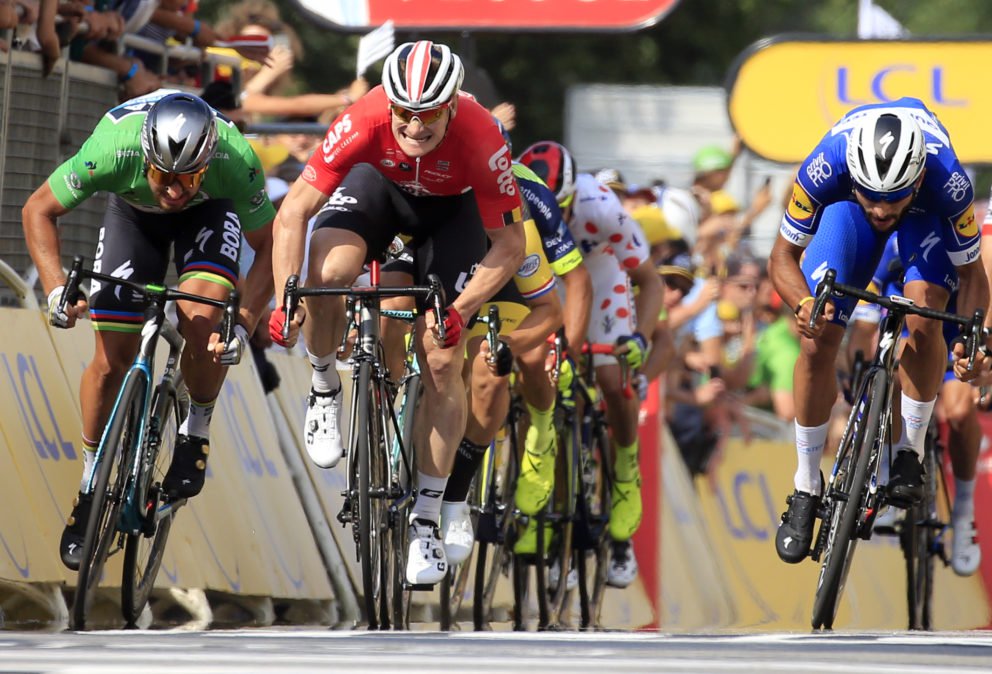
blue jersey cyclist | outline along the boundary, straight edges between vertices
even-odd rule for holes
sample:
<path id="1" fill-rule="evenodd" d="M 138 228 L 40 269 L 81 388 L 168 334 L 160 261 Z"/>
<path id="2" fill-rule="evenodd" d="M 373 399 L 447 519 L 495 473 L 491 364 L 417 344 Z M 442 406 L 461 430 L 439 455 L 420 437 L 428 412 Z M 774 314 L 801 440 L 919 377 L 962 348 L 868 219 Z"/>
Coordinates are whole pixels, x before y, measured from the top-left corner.
<path id="1" fill-rule="evenodd" d="M 836 386 L 834 364 L 855 300 L 833 300 L 811 330 L 812 290 L 828 268 L 836 269 L 838 282 L 865 288 L 877 267 L 887 240 L 895 233 L 905 273 L 904 295 L 919 305 L 944 310 L 956 277 L 959 285 L 958 310 L 966 316 L 989 305 L 988 280 L 981 263 L 979 230 L 974 215 L 972 185 L 953 151 L 947 131 L 920 100 L 905 98 L 889 103 L 864 106 L 852 110 L 831 129 L 800 167 L 786 214 L 769 260 L 769 274 L 779 294 L 795 311 L 801 336 L 801 351 L 794 374 L 798 466 L 794 490 L 776 536 L 776 550 L 783 561 L 796 564 L 807 556 L 823 485 L 820 468 Z M 922 497 L 922 454 L 926 432 L 947 358 L 941 323 L 909 315 L 900 372 L 903 435 L 899 440 L 887 491 L 890 503 L 910 505 Z M 954 373 L 963 380 L 972 380 L 981 368 L 969 372 L 965 358 L 955 360 Z M 946 255 L 932 253 L 939 246 Z"/>

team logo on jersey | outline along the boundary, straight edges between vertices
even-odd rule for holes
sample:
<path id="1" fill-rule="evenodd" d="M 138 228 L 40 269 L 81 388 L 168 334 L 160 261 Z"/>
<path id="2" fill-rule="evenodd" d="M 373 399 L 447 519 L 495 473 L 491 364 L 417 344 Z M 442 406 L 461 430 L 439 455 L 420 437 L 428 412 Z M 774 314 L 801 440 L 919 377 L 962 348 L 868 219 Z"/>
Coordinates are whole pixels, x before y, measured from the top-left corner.
<path id="1" fill-rule="evenodd" d="M 255 167 L 249 167 L 248 176 L 249 182 L 253 182 L 258 174 L 258 169 Z"/>
<path id="2" fill-rule="evenodd" d="M 521 277 L 529 277 L 536 273 L 540 266 L 540 256 L 536 254 L 532 254 L 527 256 L 516 274 Z"/>
<path id="3" fill-rule="evenodd" d="M 978 225 L 976 220 L 973 206 L 969 206 L 959 217 L 955 223 L 955 229 L 959 236 L 963 238 L 970 238 L 978 235 Z"/>
<path id="4" fill-rule="evenodd" d="M 96 162 L 88 161 L 84 161 L 84 165 L 88 171 L 88 172 L 91 177 L 93 176 L 97 166 Z"/>
<path id="5" fill-rule="evenodd" d="M 412 165 L 406 162 L 400 162 L 399 165 L 399 169 L 404 171 L 408 171 L 412 170 Z"/>
<path id="6" fill-rule="evenodd" d="M 812 160 L 807 167 L 806 171 L 807 175 L 812 182 L 814 186 L 820 186 L 822 182 L 832 176 L 833 170 L 831 164 L 826 160 L 823 151 Z"/>
<path id="7" fill-rule="evenodd" d="M 257 207 L 261 207 L 266 200 L 267 196 L 265 190 L 261 188 L 256 194 L 251 197 L 250 202 L 252 206 Z"/>
<path id="8" fill-rule="evenodd" d="M 794 185 L 792 194 L 789 205 L 787 210 L 789 217 L 798 222 L 805 222 L 809 220 L 813 217 L 814 211 L 812 200 L 800 184 L 797 181 Z"/>
<path id="9" fill-rule="evenodd" d="M 967 195 L 970 182 L 967 176 L 954 171 L 943 187 L 944 190 L 954 202 L 961 202 Z"/>
<path id="10" fill-rule="evenodd" d="M 311 182 L 316 179 L 316 171 L 312 166 L 308 164 L 304 169 L 302 173 L 302 178 L 306 181 Z"/>
<path id="11" fill-rule="evenodd" d="M 508 149 L 504 143 L 488 160 L 487 164 L 490 170 L 495 173 L 500 192 L 509 196 L 513 196 L 517 195 L 516 182 L 513 175 L 511 157 Z"/>
<path id="12" fill-rule="evenodd" d="M 387 168 L 393 168 L 397 165 L 396 164 L 393 160 L 386 158 L 380 161 L 381 165 Z"/>
<path id="13" fill-rule="evenodd" d="M 443 173 L 449 172 L 450 168 L 450 161 L 441 160 L 436 162 L 436 166 L 437 170 Z"/>

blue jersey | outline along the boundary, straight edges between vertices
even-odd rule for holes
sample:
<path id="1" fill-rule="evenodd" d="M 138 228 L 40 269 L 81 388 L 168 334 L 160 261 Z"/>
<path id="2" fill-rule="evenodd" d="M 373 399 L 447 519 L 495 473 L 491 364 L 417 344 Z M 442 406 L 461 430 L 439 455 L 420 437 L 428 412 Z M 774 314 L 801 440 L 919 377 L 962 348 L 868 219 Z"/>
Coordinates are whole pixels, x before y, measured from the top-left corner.
<path id="1" fill-rule="evenodd" d="M 798 246 L 807 247 L 816 232 L 825 206 L 842 201 L 854 201 L 852 180 L 847 167 L 846 155 L 850 131 L 855 121 L 867 110 L 878 108 L 899 108 L 909 112 L 923 131 L 927 152 L 923 182 L 906 215 L 926 215 L 934 218 L 940 223 L 938 232 L 951 262 L 958 267 L 975 260 L 979 256 L 980 234 L 973 207 L 974 192 L 971 182 L 956 156 L 945 128 L 919 99 L 903 98 L 893 102 L 868 105 L 853 109 L 831 129 L 799 168 L 790 203 L 783 217 L 781 235 Z"/>
<path id="2" fill-rule="evenodd" d="M 535 224 L 543 242 L 545 255 L 555 275 L 561 277 L 582 262 L 582 256 L 563 217 L 554 195 L 542 180 L 525 165 L 514 161 L 512 168 L 521 192 L 522 200 Z"/>

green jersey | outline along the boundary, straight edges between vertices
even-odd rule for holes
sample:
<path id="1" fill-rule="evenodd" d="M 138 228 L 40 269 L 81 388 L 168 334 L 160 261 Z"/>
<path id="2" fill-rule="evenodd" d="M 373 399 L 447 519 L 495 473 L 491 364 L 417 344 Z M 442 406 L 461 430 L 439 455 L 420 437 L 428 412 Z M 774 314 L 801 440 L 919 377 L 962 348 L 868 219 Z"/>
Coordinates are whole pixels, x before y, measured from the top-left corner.
<path id="1" fill-rule="evenodd" d="M 67 209 L 73 209 L 98 191 L 115 193 L 138 210 L 153 213 L 163 212 L 154 199 L 146 175 L 146 166 L 140 140 L 140 131 L 148 110 L 153 103 L 174 90 L 159 90 L 149 95 L 130 100 L 108 111 L 77 153 L 54 171 L 47 182 L 59 203 Z M 252 231 L 269 223 L 275 217 L 275 210 L 265 191 L 265 180 L 259 159 L 233 122 L 218 114 L 215 122 L 218 129 L 218 142 L 215 154 L 208 167 L 198 192 L 187 204 L 188 208 L 213 198 L 231 199 L 243 231 Z"/>

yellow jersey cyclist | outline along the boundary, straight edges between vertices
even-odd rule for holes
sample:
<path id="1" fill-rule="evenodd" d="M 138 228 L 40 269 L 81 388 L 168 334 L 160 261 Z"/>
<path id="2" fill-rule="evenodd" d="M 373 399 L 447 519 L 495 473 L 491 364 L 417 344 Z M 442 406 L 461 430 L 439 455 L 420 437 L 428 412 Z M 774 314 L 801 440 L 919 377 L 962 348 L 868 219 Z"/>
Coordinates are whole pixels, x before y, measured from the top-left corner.
<path id="1" fill-rule="evenodd" d="M 544 325 L 550 328 L 533 343 L 523 332 L 512 332 L 519 321 L 516 314 L 530 310 L 537 314 L 534 304 L 543 303 L 543 295 L 556 287 L 555 278 L 560 279 L 565 293 L 564 322 L 566 333 L 581 339 L 588 323 L 591 300 L 591 283 L 574 240 L 563 220 L 554 195 L 537 175 L 524 165 L 514 162 L 512 169 L 520 189 L 523 205 L 529 217 L 527 251 L 524 263 L 513 280 L 524 303 L 505 297 L 511 289 L 509 285 L 493 300 L 501 309 L 505 332 L 515 334 L 512 352 L 518 364 L 523 395 L 530 419 L 516 493 L 516 505 L 525 515 L 534 515 L 546 504 L 554 486 L 554 468 L 557 446 L 553 423 L 555 390 L 544 369 L 549 347 L 545 339 L 559 326 Z M 445 547 L 456 555 L 453 561 L 460 562 L 469 554 L 474 540 L 466 499 L 470 485 L 485 452 L 505 416 L 507 398 L 491 403 L 497 411 L 483 415 L 496 426 L 480 420 L 478 413 L 470 422 L 457 454 L 450 484 L 445 492 L 442 507 L 442 530 Z M 480 393 L 480 375 L 472 378 L 473 394 L 469 416 L 486 396 Z M 509 394 L 504 382 L 495 387 L 490 383 L 486 390 L 497 387 L 501 394 Z M 526 320 L 531 325 L 541 324 L 533 314 Z"/>
<path id="2" fill-rule="evenodd" d="M 224 300 L 238 282 L 242 232 L 257 255 L 243 288 L 243 302 L 235 338 L 228 344 L 217 343 L 222 310 L 200 304 L 177 302 L 178 327 L 186 342 L 180 365 L 191 400 L 190 413 L 180 428 L 171 465 L 163 481 L 163 489 L 172 499 L 197 496 L 204 483 L 211 415 L 228 366 L 238 362 L 261 312 L 272 295 L 271 262 L 271 223 L 276 213 L 264 190 L 265 181 L 258 158 L 235 126 L 196 96 L 175 91 L 162 90 L 126 102 L 108 111 L 76 154 L 56 169 L 26 202 L 22 214 L 26 243 L 48 297 L 48 319 L 55 327 L 70 328 L 88 308 L 84 299 L 57 311 L 65 282 L 56 221 L 100 190 L 108 193 L 107 207 L 96 248 L 94 270 L 140 283 L 163 283 L 172 252 L 181 291 Z M 95 334 L 95 352 L 81 380 L 83 473 L 79 492 L 60 541 L 60 556 L 67 568 L 78 570 L 90 507 L 95 452 L 121 382 L 138 349 L 144 308 L 131 292 L 93 282 L 88 307 Z"/>
<path id="3" fill-rule="evenodd" d="M 532 220 L 526 220 L 527 256 L 511 283 L 506 286 L 479 311 L 484 317 L 493 303 L 499 308 L 501 324 L 500 338 L 496 353 L 490 353 L 488 344 L 484 339 L 488 326 L 480 320 L 472 327 L 467 345 L 466 374 L 469 378 L 468 420 L 443 497 L 441 512 L 442 537 L 448 561 L 455 565 L 469 558 L 474 540 L 467 497 L 473 479 L 491 442 L 506 419 L 510 399 L 509 374 L 516 356 L 524 396 L 529 410 L 536 415 L 531 427 L 542 426 L 546 416 L 548 429 L 541 432 L 548 435 L 551 445 L 556 444 L 551 424 L 554 401 L 554 387 L 545 369 L 548 337 L 562 325 L 562 307 L 555 290 L 555 280 L 542 249 L 541 239 Z"/>
<path id="4" fill-rule="evenodd" d="M 652 334 L 662 307 L 664 288 L 650 260 L 647 242 L 637 223 L 626 213 L 616 195 L 588 173 L 577 173 L 574 161 L 567 149 L 553 141 L 541 141 L 526 149 L 518 160 L 533 170 L 555 194 L 566 222 L 581 251 L 592 280 L 594 319 L 590 321 L 587 337 L 590 342 L 615 343 L 632 370 L 639 369 L 648 354 L 647 336 Z M 615 480 L 613 486 L 609 530 L 613 543 L 607 581 L 614 587 L 627 587 L 636 576 L 637 566 L 630 540 L 640 524 L 642 511 L 638 448 L 638 399 L 624 395 L 619 367 L 613 356 L 595 355 L 593 362 L 606 405 L 606 417 L 612 432 Z M 635 300 L 632 296 L 631 284 L 640 289 Z"/>

